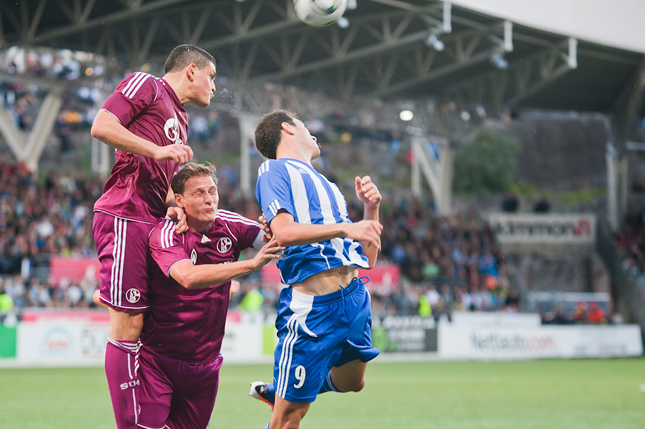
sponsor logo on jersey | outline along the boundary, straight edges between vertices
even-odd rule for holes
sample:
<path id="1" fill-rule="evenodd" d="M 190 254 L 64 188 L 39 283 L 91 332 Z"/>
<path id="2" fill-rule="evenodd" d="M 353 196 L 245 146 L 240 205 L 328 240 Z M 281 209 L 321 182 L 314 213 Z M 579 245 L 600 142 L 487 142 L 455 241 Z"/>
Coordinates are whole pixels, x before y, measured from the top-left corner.
<path id="1" fill-rule="evenodd" d="M 205 235 L 203 235 L 201 241 L 201 243 L 206 243 L 211 241 L 212 240 Z"/>
<path id="2" fill-rule="evenodd" d="M 175 144 L 184 144 L 180 138 L 179 127 L 179 123 L 177 119 L 173 117 L 167 120 L 164 126 L 164 131 L 166 136 L 169 140 Z"/>
<path id="3" fill-rule="evenodd" d="M 127 301 L 131 303 L 135 303 L 139 301 L 140 297 L 140 293 L 137 289 L 131 288 L 126 293 L 126 297 Z"/>
<path id="4" fill-rule="evenodd" d="M 220 254 L 224 254 L 228 252 L 231 249 L 232 245 L 232 241 L 231 239 L 227 237 L 223 237 L 218 241 L 217 245 L 217 249 Z"/>
<path id="5" fill-rule="evenodd" d="M 197 253 L 195 249 L 193 249 L 191 253 L 191 254 L 190 258 L 193 265 L 196 265 L 197 257 Z"/>

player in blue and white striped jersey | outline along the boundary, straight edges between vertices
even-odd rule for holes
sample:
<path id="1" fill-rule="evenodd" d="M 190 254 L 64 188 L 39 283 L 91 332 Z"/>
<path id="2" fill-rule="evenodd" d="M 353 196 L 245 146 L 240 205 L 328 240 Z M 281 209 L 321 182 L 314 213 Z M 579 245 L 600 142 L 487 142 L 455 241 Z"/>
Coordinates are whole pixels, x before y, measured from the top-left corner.
<path id="1" fill-rule="evenodd" d="M 283 282 L 289 286 L 281 291 L 276 324 L 279 340 L 275 353 L 273 383 L 253 382 L 250 395 L 269 403 L 274 410 L 269 428 L 298 427 L 318 393 L 360 391 L 365 385 L 364 377 L 367 363 L 380 353 L 371 343 L 371 318 L 370 297 L 362 279 L 358 277 L 358 268 L 373 268 L 378 255 L 382 226 L 379 221 L 380 192 L 369 176 L 355 178 L 356 195 L 364 206 L 364 219 L 355 223 L 349 221 L 346 201 L 337 186 L 313 168 L 310 162 L 321 154 L 316 139 L 293 113 L 279 110 L 263 116 L 255 132 L 257 149 L 268 159 L 259 169 L 256 194 L 266 220 L 269 231 L 285 249 L 283 258 L 278 264 Z"/>

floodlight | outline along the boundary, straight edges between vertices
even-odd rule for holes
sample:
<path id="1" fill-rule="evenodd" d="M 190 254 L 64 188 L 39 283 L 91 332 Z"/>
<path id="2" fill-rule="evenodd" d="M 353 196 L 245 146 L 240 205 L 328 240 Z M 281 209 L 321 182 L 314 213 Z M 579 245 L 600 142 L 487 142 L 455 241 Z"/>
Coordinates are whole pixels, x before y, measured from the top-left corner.
<path id="1" fill-rule="evenodd" d="M 507 69 L 509 64 L 508 62 L 500 52 L 494 52 L 491 56 L 490 61 L 491 59 L 491 62 L 496 68 L 501 69 Z"/>
<path id="2" fill-rule="evenodd" d="M 426 45 L 433 48 L 435 50 L 440 52 L 444 50 L 445 46 L 444 44 L 438 37 L 435 33 L 431 33 L 428 37 L 426 41 Z"/>

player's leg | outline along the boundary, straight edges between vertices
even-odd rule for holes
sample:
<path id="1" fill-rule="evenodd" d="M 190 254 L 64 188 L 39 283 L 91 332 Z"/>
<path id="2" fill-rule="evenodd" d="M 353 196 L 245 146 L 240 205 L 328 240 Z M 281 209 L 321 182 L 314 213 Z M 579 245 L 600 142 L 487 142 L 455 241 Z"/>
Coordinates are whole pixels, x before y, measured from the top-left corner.
<path id="1" fill-rule="evenodd" d="M 367 366 L 367 362 L 363 362 L 357 359 L 338 367 L 332 367 L 322 388 L 329 387 L 325 391 L 348 392 L 358 392 L 362 390 L 365 385 L 365 374 Z"/>
<path id="2" fill-rule="evenodd" d="M 138 418 L 138 425 L 143 428 L 150 429 L 160 429 L 165 428 L 171 411 L 171 405 L 173 401 L 173 386 L 167 375 L 167 368 L 163 361 L 159 356 L 142 348 L 140 355 L 140 369 L 138 373 L 140 385 L 138 393 L 138 403 L 140 406 L 140 412 Z"/>
<path id="3" fill-rule="evenodd" d="M 329 392 L 358 392 L 365 386 L 364 375 L 368 364 L 357 359 L 347 363 L 340 367 L 332 367 L 327 374 L 318 393 L 319 394 Z M 273 409 L 276 401 L 275 390 L 275 382 L 267 383 L 259 381 L 252 382 L 249 395 L 254 398 L 266 403 Z"/>
<path id="4" fill-rule="evenodd" d="M 166 364 L 167 371 L 174 387 L 174 395 L 170 413 L 167 423 L 168 427 L 175 429 L 202 429 L 208 427 L 213 411 L 219 384 L 219 373 L 222 363 L 222 356 L 212 362 L 205 364 L 191 364 L 166 357 L 162 358 Z"/>
<path id="5" fill-rule="evenodd" d="M 278 396 L 277 395 L 270 425 L 270 429 L 296 429 L 300 427 L 300 423 L 308 411 L 311 405 L 310 402 L 301 403 L 299 402 L 292 402 Z"/>
<path id="6" fill-rule="evenodd" d="M 139 347 L 138 334 L 125 335 L 125 333 L 140 332 L 143 321 L 143 314 L 131 314 L 118 312 L 110 308 L 110 320 L 111 328 L 106 347 L 105 364 L 105 369 L 108 386 L 118 428 L 136 428 L 138 413 L 138 392 L 139 384 L 138 369 Z M 111 332 L 122 333 L 121 335 L 115 335 Z M 114 338 L 128 338 L 118 340 Z"/>
<path id="7" fill-rule="evenodd" d="M 329 347 L 325 340 L 325 331 L 330 324 L 326 319 L 333 316 L 315 302 L 320 297 L 304 296 L 289 288 L 285 288 L 281 293 L 276 322 L 278 342 L 274 355 L 274 359 L 275 401 L 270 428 L 297 428 L 309 409 L 310 405 L 316 398 L 331 359 L 336 360 L 340 353 L 330 355 L 326 352 Z"/>
<path id="8" fill-rule="evenodd" d="M 136 428 L 138 414 L 137 391 L 139 383 L 137 374 L 138 364 L 138 342 L 143 323 L 143 312 L 147 307 L 147 237 L 150 227 L 146 224 L 131 222 L 102 213 L 96 212 L 94 222 L 94 237 L 101 263 L 100 272 L 101 281 L 100 292 L 100 301 L 110 308 L 110 328 L 105 360 L 105 370 L 118 429 Z"/>
<path id="9" fill-rule="evenodd" d="M 337 360 L 333 365 L 325 378 L 321 391 L 352 392 L 359 392 L 365 387 L 365 374 L 368 362 L 379 355 L 380 351 L 372 346 L 371 335 L 371 301 L 362 279 L 356 279 L 347 287 L 348 293 L 344 300 L 344 311 L 352 315 L 352 323 L 348 326 L 347 337 L 342 346 L 342 352 Z"/>

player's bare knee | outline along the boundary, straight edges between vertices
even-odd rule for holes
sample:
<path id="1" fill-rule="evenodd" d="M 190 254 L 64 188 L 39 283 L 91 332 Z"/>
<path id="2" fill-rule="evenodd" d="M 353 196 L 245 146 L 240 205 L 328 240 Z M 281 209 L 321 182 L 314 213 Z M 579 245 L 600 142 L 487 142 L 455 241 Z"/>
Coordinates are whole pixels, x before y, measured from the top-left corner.
<path id="1" fill-rule="evenodd" d="M 360 392 L 365 386 L 365 382 L 366 381 L 362 380 L 349 384 L 349 383 L 342 387 L 344 387 L 345 388 L 340 388 L 338 389 L 342 392 Z"/>
<path id="2" fill-rule="evenodd" d="M 351 391 L 354 392 L 360 392 L 365 386 L 365 381 L 363 380 L 361 380 L 359 384 L 358 382 L 353 388 Z"/>

